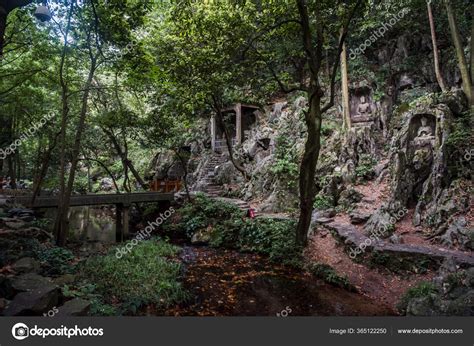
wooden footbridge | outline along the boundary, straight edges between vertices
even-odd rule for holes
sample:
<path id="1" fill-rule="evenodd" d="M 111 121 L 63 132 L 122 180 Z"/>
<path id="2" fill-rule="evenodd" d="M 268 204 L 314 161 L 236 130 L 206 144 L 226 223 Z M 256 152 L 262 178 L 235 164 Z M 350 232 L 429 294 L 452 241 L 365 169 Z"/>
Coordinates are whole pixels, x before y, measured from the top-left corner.
<path id="1" fill-rule="evenodd" d="M 134 203 L 152 203 L 169 204 L 174 198 L 174 193 L 150 192 L 141 192 L 137 193 L 109 194 L 92 194 L 71 196 L 70 203 L 70 207 L 79 206 L 116 205 L 116 238 L 118 242 L 126 239 L 129 233 L 129 214 L 130 206 Z M 11 202 L 20 204 L 30 208 L 38 209 L 43 208 L 58 208 L 58 196 L 37 196 L 32 206 L 32 196 L 9 196 L 7 197 Z"/>

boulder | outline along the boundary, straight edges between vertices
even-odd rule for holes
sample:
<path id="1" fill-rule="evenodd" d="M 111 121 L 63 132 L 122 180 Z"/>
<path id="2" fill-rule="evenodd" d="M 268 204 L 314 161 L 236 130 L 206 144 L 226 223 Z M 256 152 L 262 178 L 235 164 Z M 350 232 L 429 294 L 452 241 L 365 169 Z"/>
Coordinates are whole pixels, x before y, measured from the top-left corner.
<path id="1" fill-rule="evenodd" d="M 0 274 L 0 296 L 9 299 L 13 297 L 15 293 L 15 291 L 12 287 L 11 280 L 6 276 L 2 274 Z"/>
<path id="2" fill-rule="evenodd" d="M 26 223 L 25 222 L 18 219 L 13 220 L 15 221 L 9 222 L 5 222 L 5 226 L 10 229 L 17 230 L 18 230 L 25 227 Z"/>
<path id="3" fill-rule="evenodd" d="M 474 290 L 470 290 L 460 295 L 456 298 L 447 302 L 446 313 L 450 316 L 474 316 Z"/>
<path id="4" fill-rule="evenodd" d="M 403 239 L 400 235 L 394 234 L 389 237 L 389 241 L 393 244 L 402 244 L 404 243 Z"/>
<path id="5" fill-rule="evenodd" d="M 0 315 L 1 315 L 9 303 L 9 301 L 8 300 L 4 298 L 0 298 Z"/>
<path id="6" fill-rule="evenodd" d="M 346 208 L 352 207 L 356 204 L 360 202 L 364 196 L 353 188 L 349 188 L 345 190 L 340 194 L 339 204 L 345 207 Z"/>
<path id="7" fill-rule="evenodd" d="M 13 290 L 20 293 L 16 294 L 11 302 L 5 310 L 3 315 L 8 316 L 32 315 L 34 316 L 39 315 L 57 305 L 60 297 L 60 291 L 58 287 L 51 282 L 48 278 L 32 273 L 28 273 L 12 278 L 11 281 L 11 286 Z"/>
<path id="8" fill-rule="evenodd" d="M 36 316 L 48 311 L 58 304 L 60 291 L 56 286 L 50 284 L 48 285 L 33 289 L 26 292 L 22 292 L 16 295 L 4 311 L 4 316 L 20 316 L 31 315 Z"/>
<path id="9" fill-rule="evenodd" d="M 76 316 L 87 316 L 89 313 L 91 305 L 91 302 L 80 298 L 76 298 L 66 302 L 63 306 L 58 307 L 58 312 L 56 315 L 57 317 Z"/>
<path id="10" fill-rule="evenodd" d="M 15 291 L 20 292 L 25 292 L 47 286 L 54 286 L 48 278 L 47 278 L 34 273 L 29 273 L 14 277 L 10 280 L 11 286 Z"/>
<path id="11" fill-rule="evenodd" d="M 198 231 L 194 233 L 191 239 L 191 243 L 194 244 L 206 244 L 210 242 L 212 233 L 212 228 L 208 227 L 210 228 L 204 229 L 198 230 Z"/>
<path id="12" fill-rule="evenodd" d="M 472 267 L 466 270 L 466 280 L 467 284 L 471 287 L 474 287 L 474 267 Z"/>
<path id="13" fill-rule="evenodd" d="M 424 297 L 414 298 L 409 302 L 407 308 L 407 316 L 436 316 L 440 314 L 435 307 L 432 300 L 436 298 L 429 296 Z"/>
<path id="14" fill-rule="evenodd" d="M 349 214 L 350 218 L 352 224 L 362 224 L 364 223 L 370 218 L 371 214 L 365 213 L 358 211 L 354 211 Z"/>
<path id="15" fill-rule="evenodd" d="M 17 273 L 21 274 L 22 273 L 31 273 L 29 272 L 38 273 L 40 270 L 40 263 L 36 260 L 32 258 L 29 257 L 25 257 L 20 259 L 12 265 L 12 269 Z"/>
<path id="16" fill-rule="evenodd" d="M 18 219 L 24 222 L 31 222 L 35 220 L 35 217 L 30 215 L 24 215 L 26 216 L 22 216 L 18 217 Z"/>

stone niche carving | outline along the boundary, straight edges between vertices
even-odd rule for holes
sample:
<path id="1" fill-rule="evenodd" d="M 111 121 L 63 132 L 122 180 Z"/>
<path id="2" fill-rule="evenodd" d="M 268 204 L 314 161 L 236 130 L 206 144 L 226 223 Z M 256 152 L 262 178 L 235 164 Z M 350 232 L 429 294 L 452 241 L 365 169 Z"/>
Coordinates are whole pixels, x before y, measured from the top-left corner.
<path id="1" fill-rule="evenodd" d="M 374 116 L 376 109 L 371 97 L 371 92 L 370 88 L 366 87 L 363 87 L 352 90 L 351 105 L 351 118 L 352 122 L 355 126 L 366 125 L 371 125 L 374 121 Z"/>
<path id="2" fill-rule="evenodd" d="M 448 179 L 447 162 L 448 158 L 446 142 L 450 134 L 450 124 L 453 118 L 452 112 L 446 104 L 440 103 L 427 104 L 421 103 L 415 106 L 403 115 L 401 127 L 395 133 L 391 142 L 390 159 L 392 168 L 390 180 L 390 198 L 371 217 L 365 226 L 367 234 L 384 226 L 388 226 L 390 216 L 403 208 L 415 208 L 412 221 L 414 225 L 420 225 L 437 207 L 437 202 Z"/>
<path id="3" fill-rule="evenodd" d="M 410 138 L 413 138 L 410 147 L 413 152 L 412 157 L 412 166 L 415 171 L 419 171 L 431 167 L 433 156 L 433 150 L 436 140 L 435 136 L 436 120 L 432 115 L 417 115 L 412 118 L 410 129 Z"/>

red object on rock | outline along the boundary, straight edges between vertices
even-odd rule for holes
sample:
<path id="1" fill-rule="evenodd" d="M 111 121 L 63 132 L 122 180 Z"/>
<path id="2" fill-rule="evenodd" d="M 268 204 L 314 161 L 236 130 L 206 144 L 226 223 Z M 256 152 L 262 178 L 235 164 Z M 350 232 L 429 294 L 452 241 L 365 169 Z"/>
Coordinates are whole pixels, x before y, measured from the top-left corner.
<path id="1" fill-rule="evenodd" d="M 253 208 L 249 208 L 247 212 L 247 216 L 251 218 L 251 219 L 255 218 L 255 210 Z"/>

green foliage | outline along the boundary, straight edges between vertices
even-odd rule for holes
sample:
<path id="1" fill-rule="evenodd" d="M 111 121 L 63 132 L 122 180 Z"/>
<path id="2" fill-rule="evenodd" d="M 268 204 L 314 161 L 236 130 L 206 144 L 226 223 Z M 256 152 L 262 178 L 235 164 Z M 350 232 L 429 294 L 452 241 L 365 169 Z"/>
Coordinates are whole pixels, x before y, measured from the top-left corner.
<path id="1" fill-rule="evenodd" d="M 298 177 L 299 172 L 298 161 L 298 156 L 295 150 L 294 141 L 292 141 L 290 136 L 285 135 L 281 135 L 276 138 L 276 143 L 275 162 L 271 168 L 271 172 L 282 182 L 286 182 L 288 188 L 295 188 Z"/>
<path id="2" fill-rule="evenodd" d="M 342 276 L 338 275 L 336 271 L 330 266 L 326 264 L 317 263 L 313 263 L 308 266 L 308 270 L 316 277 L 321 279 L 325 281 L 326 283 L 352 291 L 356 291 L 355 287 L 351 284 L 346 276 Z"/>
<path id="3" fill-rule="evenodd" d="M 313 208 L 319 210 L 324 210 L 333 207 L 331 200 L 329 197 L 319 194 L 315 197 L 315 199 L 313 204 Z"/>
<path id="4" fill-rule="evenodd" d="M 99 256 L 88 259 L 83 265 L 80 272 L 81 277 L 95 284 L 97 292 L 108 299 L 116 298 L 121 301 L 124 310 L 135 310 L 146 304 L 154 304 L 160 307 L 164 307 L 181 302 L 188 296 L 179 281 L 181 265 L 172 259 L 180 249 L 160 240 L 153 239 L 149 241 L 144 241 L 137 244 L 131 252 L 118 259 L 115 255 L 115 249 L 111 249 L 110 253 L 105 256 Z"/>
<path id="5" fill-rule="evenodd" d="M 74 258 L 73 254 L 70 250 L 60 247 L 52 247 L 50 248 L 42 245 L 36 250 L 37 258 L 41 261 L 47 275 L 60 275 L 73 272 L 75 269 L 71 262 Z"/>
<path id="6" fill-rule="evenodd" d="M 415 286 L 409 289 L 405 292 L 397 306 L 397 308 L 402 314 L 406 313 L 407 307 L 411 299 L 417 298 L 430 297 L 434 294 L 438 294 L 438 291 L 432 282 L 422 282 Z"/>
<path id="7" fill-rule="evenodd" d="M 47 218 L 40 218 L 42 219 L 37 219 L 29 223 L 31 227 L 36 227 L 45 230 L 49 229 L 50 226 L 52 222 L 52 220 Z"/>
<path id="8" fill-rule="evenodd" d="M 83 283 L 76 286 L 72 286 L 66 285 L 62 288 L 63 295 L 67 298 L 79 298 L 87 300 L 91 302 L 91 307 L 90 314 L 93 316 L 116 316 L 119 312 L 116 306 L 105 303 L 102 295 L 96 293 L 96 285 L 88 283 Z"/>
<path id="9" fill-rule="evenodd" d="M 333 121 L 332 121 L 327 120 L 322 122 L 321 131 L 322 136 L 326 137 L 330 137 L 334 132 L 334 131 L 338 129 L 338 124 Z"/>
<path id="10" fill-rule="evenodd" d="M 453 122 L 453 127 L 447 141 L 447 147 L 449 155 L 449 163 L 448 167 L 452 176 L 463 177 L 470 179 L 472 172 L 474 168 L 474 134 L 470 125 L 472 121 L 472 117 L 467 110 L 462 116 Z"/>
<path id="11" fill-rule="evenodd" d="M 375 174 L 374 169 L 375 164 L 376 165 L 377 161 L 370 155 L 366 154 L 362 154 L 359 159 L 359 161 L 355 171 L 356 171 L 356 175 L 359 179 L 364 180 L 369 180 L 373 178 Z"/>
<path id="12" fill-rule="evenodd" d="M 391 271 L 399 274 L 414 273 L 426 273 L 428 269 L 433 267 L 433 261 L 427 257 L 420 256 L 416 258 L 400 256 L 393 256 L 389 254 L 377 251 L 370 254 L 369 265 L 374 268 L 378 267 L 382 267 Z"/>
<path id="13" fill-rule="evenodd" d="M 235 205 L 216 200 L 211 199 L 202 194 L 198 194 L 191 202 L 184 205 L 179 211 L 180 218 L 179 225 L 173 225 L 172 229 L 179 228 L 185 232 L 188 237 L 191 237 L 195 232 L 208 226 L 215 226 L 224 221 L 228 221 L 237 220 L 243 216 L 241 210 Z"/>
<path id="14" fill-rule="evenodd" d="M 295 235 L 296 223 L 292 220 L 288 220 L 264 218 L 258 218 L 253 220 L 249 219 L 245 220 L 242 228 L 240 229 L 238 246 L 240 250 L 256 252 L 261 254 L 268 255 L 271 261 L 295 266 L 299 266 L 301 262 L 301 250 L 295 245 Z"/>
<path id="15" fill-rule="evenodd" d="M 216 247 L 223 247 L 254 252 L 268 256 L 272 261 L 296 266 L 300 264 L 301 256 L 301 250 L 295 246 L 295 220 L 260 218 L 253 219 L 243 218 L 242 212 L 236 205 L 213 200 L 203 195 L 198 195 L 194 200 L 178 210 L 179 222 L 171 227 L 174 230 L 184 230 L 189 239 L 195 232 L 211 227 L 212 235 L 210 245 Z"/>

